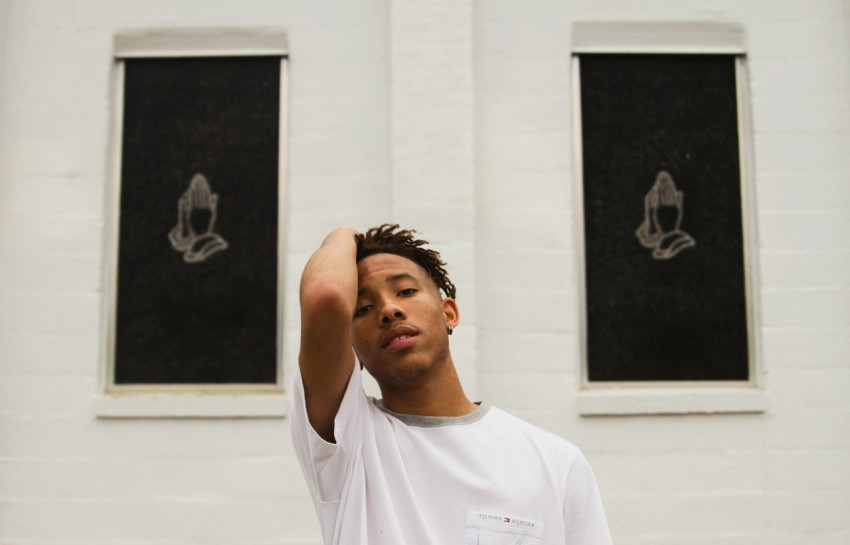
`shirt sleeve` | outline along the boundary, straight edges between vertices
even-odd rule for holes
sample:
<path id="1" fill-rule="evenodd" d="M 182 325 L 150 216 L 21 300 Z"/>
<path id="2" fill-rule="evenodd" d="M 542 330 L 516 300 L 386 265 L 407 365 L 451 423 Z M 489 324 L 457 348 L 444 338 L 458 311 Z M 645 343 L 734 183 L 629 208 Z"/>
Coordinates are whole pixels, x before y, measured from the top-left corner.
<path id="1" fill-rule="evenodd" d="M 317 505 L 338 502 L 343 493 L 353 458 L 362 446 L 363 429 L 367 420 L 367 398 L 363 390 L 359 361 L 355 358 L 354 366 L 339 409 L 334 421 L 334 434 L 336 443 L 328 443 L 316 432 L 308 420 L 303 382 L 299 371 L 295 378 L 291 430 L 294 447 L 312 494 Z"/>
<path id="2" fill-rule="evenodd" d="M 590 465 L 580 452 L 572 465 L 568 475 L 564 505 L 565 545 L 612 545 L 612 540 L 597 483 Z"/>

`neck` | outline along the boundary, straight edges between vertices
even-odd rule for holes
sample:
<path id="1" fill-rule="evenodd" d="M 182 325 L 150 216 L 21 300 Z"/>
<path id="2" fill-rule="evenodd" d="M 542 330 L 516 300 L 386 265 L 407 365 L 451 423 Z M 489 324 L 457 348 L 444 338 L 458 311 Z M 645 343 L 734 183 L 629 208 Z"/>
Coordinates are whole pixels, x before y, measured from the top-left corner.
<path id="1" fill-rule="evenodd" d="M 463 390 L 453 363 L 449 363 L 439 377 L 431 376 L 402 388 L 392 385 L 380 384 L 384 407 L 396 413 L 424 416 L 445 416 L 450 417 L 463 416 L 474 411 L 478 407 L 468 399 Z"/>

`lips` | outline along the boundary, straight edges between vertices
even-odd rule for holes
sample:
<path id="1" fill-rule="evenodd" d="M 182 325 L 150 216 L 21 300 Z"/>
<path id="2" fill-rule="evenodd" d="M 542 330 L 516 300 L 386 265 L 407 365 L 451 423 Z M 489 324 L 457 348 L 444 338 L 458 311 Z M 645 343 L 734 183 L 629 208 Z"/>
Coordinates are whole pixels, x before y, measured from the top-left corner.
<path id="1" fill-rule="evenodd" d="M 413 343 L 413 339 L 419 335 L 418 331 L 408 326 L 398 326 L 386 332 L 381 339 L 381 347 L 385 349 L 398 349 L 405 348 Z"/>

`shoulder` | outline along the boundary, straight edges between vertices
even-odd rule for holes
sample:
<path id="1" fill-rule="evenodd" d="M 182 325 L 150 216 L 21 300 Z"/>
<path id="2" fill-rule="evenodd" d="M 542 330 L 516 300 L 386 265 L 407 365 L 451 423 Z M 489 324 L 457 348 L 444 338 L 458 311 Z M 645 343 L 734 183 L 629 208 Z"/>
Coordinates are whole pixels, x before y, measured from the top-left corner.
<path id="1" fill-rule="evenodd" d="M 496 407 L 491 407 L 485 419 L 493 431 L 499 433 L 510 443 L 517 443 L 527 445 L 542 453 L 557 457 L 562 460 L 573 460 L 581 456 L 581 452 L 578 446 L 564 438 L 551 432 L 542 429 L 518 417 Z"/>

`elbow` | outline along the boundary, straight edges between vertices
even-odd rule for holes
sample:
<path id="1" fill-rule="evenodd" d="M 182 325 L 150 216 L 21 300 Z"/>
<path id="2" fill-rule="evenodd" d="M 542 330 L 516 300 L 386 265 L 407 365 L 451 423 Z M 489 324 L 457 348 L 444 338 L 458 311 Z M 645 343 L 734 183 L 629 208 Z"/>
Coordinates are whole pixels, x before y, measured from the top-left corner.
<path id="1" fill-rule="evenodd" d="M 354 296 L 348 293 L 338 285 L 328 282 L 317 281 L 307 286 L 302 285 L 300 296 L 301 308 L 303 317 L 314 316 L 328 318 L 339 316 L 347 321 L 351 319 L 355 304 Z"/>

